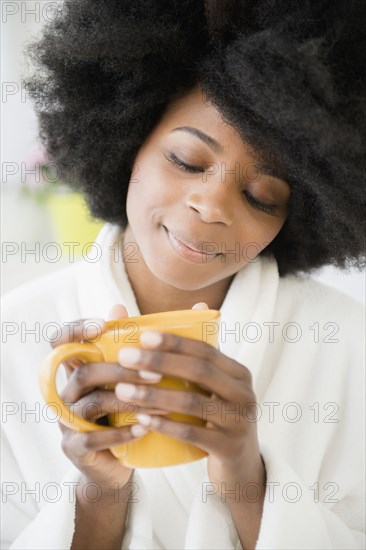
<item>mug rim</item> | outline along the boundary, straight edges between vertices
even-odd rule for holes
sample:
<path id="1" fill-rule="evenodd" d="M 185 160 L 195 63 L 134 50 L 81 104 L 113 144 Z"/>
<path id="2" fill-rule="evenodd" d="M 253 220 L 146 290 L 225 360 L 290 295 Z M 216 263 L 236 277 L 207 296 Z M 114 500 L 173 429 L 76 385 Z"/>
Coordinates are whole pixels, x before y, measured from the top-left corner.
<path id="1" fill-rule="evenodd" d="M 123 329 L 127 323 L 136 323 L 139 328 L 150 329 L 157 331 L 163 331 L 163 326 L 168 326 L 171 328 L 178 328 L 201 323 L 205 321 L 219 321 L 221 314 L 220 310 L 211 309 L 199 310 L 186 309 L 184 310 L 180 310 L 160 312 L 112 320 L 106 322 L 104 333 L 111 329 Z M 186 321 L 179 321 L 175 322 L 170 320 L 174 316 L 192 316 L 198 319 L 190 319 Z M 159 317 L 159 326 L 157 329 L 154 318 Z M 116 327 L 116 323 L 120 323 L 121 326 Z"/>

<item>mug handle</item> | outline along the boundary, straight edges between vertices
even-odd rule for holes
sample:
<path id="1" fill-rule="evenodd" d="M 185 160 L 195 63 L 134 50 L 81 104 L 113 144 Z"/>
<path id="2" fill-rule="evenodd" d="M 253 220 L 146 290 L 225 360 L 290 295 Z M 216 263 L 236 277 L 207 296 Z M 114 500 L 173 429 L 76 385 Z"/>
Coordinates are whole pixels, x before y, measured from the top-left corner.
<path id="1" fill-rule="evenodd" d="M 88 421 L 81 417 L 74 414 L 66 405 L 58 393 L 56 385 L 56 377 L 58 368 L 62 362 L 72 358 L 82 359 L 86 362 L 93 362 L 104 361 L 103 353 L 93 344 L 89 343 L 70 343 L 61 345 L 54 349 L 46 358 L 42 365 L 39 375 L 39 382 L 42 394 L 45 401 L 49 406 L 53 408 L 59 418 L 60 422 L 69 428 L 81 432 L 92 431 L 109 428 Z"/>

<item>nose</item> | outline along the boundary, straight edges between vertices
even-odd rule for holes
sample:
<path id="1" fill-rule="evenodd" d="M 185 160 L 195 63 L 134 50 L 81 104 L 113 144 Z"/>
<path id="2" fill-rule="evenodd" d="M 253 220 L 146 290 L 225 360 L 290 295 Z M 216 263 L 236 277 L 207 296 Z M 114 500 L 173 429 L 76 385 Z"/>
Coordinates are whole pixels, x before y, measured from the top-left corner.
<path id="1" fill-rule="evenodd" d="M 190 190 L 185 200 L 186 207 L 191 209 L 198 213 L 202 220 L 207 223 L 220 222 L 230 226 L 233 222 L 234 215 L 233 198 L 232 200 L 233 189 L 224 183 L 219 181 L 215 184 L 212 179 L 209 183 L 205 184 L 200 183 L 200 188 L 198 192 L 197 188 Z"/>

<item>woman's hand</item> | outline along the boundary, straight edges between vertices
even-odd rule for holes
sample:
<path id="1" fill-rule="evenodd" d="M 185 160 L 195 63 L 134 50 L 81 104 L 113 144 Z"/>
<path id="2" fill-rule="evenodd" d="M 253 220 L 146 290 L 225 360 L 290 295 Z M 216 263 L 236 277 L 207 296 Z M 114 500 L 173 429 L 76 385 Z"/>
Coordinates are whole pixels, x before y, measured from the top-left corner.
<path id="1" fill-rule="evenodd" d="M 265 469 L 260 453 L 255 418 L 256 412 L 256 397 L 253 390 L 251 373 L 245 366 L 226 356 L 209 344 L 168 333 L 155 332 L 150 335 L 155 337 L 155 341 L 145 333 L 141 336 L 141 343 L 144 348 L 134 362 L 127 360 L 126 348 L 120 351 L 119 358 L 120 363 L 134 372 L 142 370 L 181 378 L 195 383 L 207 392 L 207 396 L 199 393 L 158 388 L 146 385 L 133 385 L 118 384 L 115 391 L 118 398 L 125 401 L 130 400 L 144 408 L 154 407 L 203 419 L 207 423 L 204 427 L 176 421 L 156 415 L 138 415 L 139 421 L 151 431 L 166 434 L 190 443 L 208 452 L 208 473 L 210 481 L 215 484 L 218 492 L 229 500 L 243 497 L 253 501 L 257 498 L 263 498 L 265 485 Z"/>
<path id="2" fill-rule="evenodd" d="M 113 486 L 113 491 L 120 489 L 130 480 L 133 470 L 122 465 L 110 452 L 108 448 L 121 444 L 127 444 L 145 435 L 147 431 L 143 426 L 137 425 L 86 432 L 78 432 L 58 423 L 63 435 L 62 444 L 62 450 L 83 475 L 83 481 L 97 483 L 106 496 Z M 139 384 L 142 380 L 138 373 L 122 367 L 117 363 L 84 363 L 77 359 L 72 359 L 64 363 L 68 378 L 67 385 L 60 394 L 62 398 L 68 406 L 72 406 L 73 413 L 84 418 L 89 421 L 94 422 L 114 412 L 120 411 L 128 404 L 116 398 L 114 391 L 101 389 L 107 384 L 116 384 L 120 382 L 134 383 Z M 93 340 L 101 330 L 91 331 L 92 326 L 98 324 L 103 331 L 104 326 L 104 320 L 99 319 L 92 323 L 88 320 L 80 320 L 72 324 L 75 328 L 72 335 L 65 331 L 57 342 L 58 345 L 74 341 L 74 342 Z M 123 318 L 128 316 L 126 308 L 120 304 L 113 307 L 107 316 L 108 320 Z M 154 384 L 152 380 L 143 380 L 144 385 Z M 145 412 L 153 412 L 149 408 Z M 51 346 L 56 348 L 56 343 Z M 162 377 L 157 376 L 157 381 Z M 83 330 L 88 326 L 88 330 Z"/>

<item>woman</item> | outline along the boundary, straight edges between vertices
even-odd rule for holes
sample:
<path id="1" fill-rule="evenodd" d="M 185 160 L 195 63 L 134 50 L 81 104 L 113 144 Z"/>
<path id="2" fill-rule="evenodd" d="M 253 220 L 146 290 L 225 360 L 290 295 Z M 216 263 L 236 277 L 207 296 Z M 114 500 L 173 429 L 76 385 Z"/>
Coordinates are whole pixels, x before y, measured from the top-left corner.
<path id="1" fill-rule="evenodd" d="M 324 264 L 364 266 L 362 165 L 363 157 L 364 70 L 360 60 L 362 5 L 321 2 L 292 7 L 281 1 L 238 2 L 154 1 L 96 3 L 68 1 L 32 52 L 44 73 L 27 83 L 37 103 L 41 131 L 48 153 L 71 183 L 85 193 L 92 213 L 108 222 L 97 238 L 98 262 L 83 261 L 9 294 L 4 319 L 26 326 L 55 324 L 63 329 L 53 338 L 31 340 L 19 331 L 8 332 L 4 379 L 5 399 L 29 407 L 40 398 L 36 380 L 39 366 L 50 345 L 84 338 L 85 319 L 102 318 L 109 309 L 109 318 L 199 307 L 221 310 L 220 349 L 213 354 L 206 344 L 161 335 L 161 341 L 147 341 L 136 363 L 122 351 L 117 365 L 68 363 L 63 397 L 78 413 L 101 423 L 112 407 L 132 401 L 140 407 L 139 426 L 80 434 L 60 425 L 62 436 L 42 413 L 38 422 L 28 421 L 27 439 L 21 439 L 22 406 L 7 409 L 5 436 L 9 476 L 3 498 L 10 513 L 8 541 L 12 548 L 338 548 L 363 548 L 362 497 L 363 450 L 356 430 L 362 420 L 362 338 L 364 325 L 361 305 L 341 293 L 312 280 L 307 274 Z M 192 464 L 154 470 L 131 470 L 119 464 L 107 450 L 114 442 L 130 442 L 150 430 L 170 434 L 207 450 L 208 458 Z M 173 411 L 202 416 L 202 404 L 176 391 L 166 392 L 153 386 L 163 373 L 178 372 L 182 377 L 196 382 L 211 393 L 209 402 L 217 408 L 203 428 L 189 428 L 164 416 Z M 115 392 L 97 390 L 108 383 L 117 384 Z M 55 498 L 47 492 L 52 483 L 57 485 Z M 27 487 L 40 492 L 30 501 Z"/>

